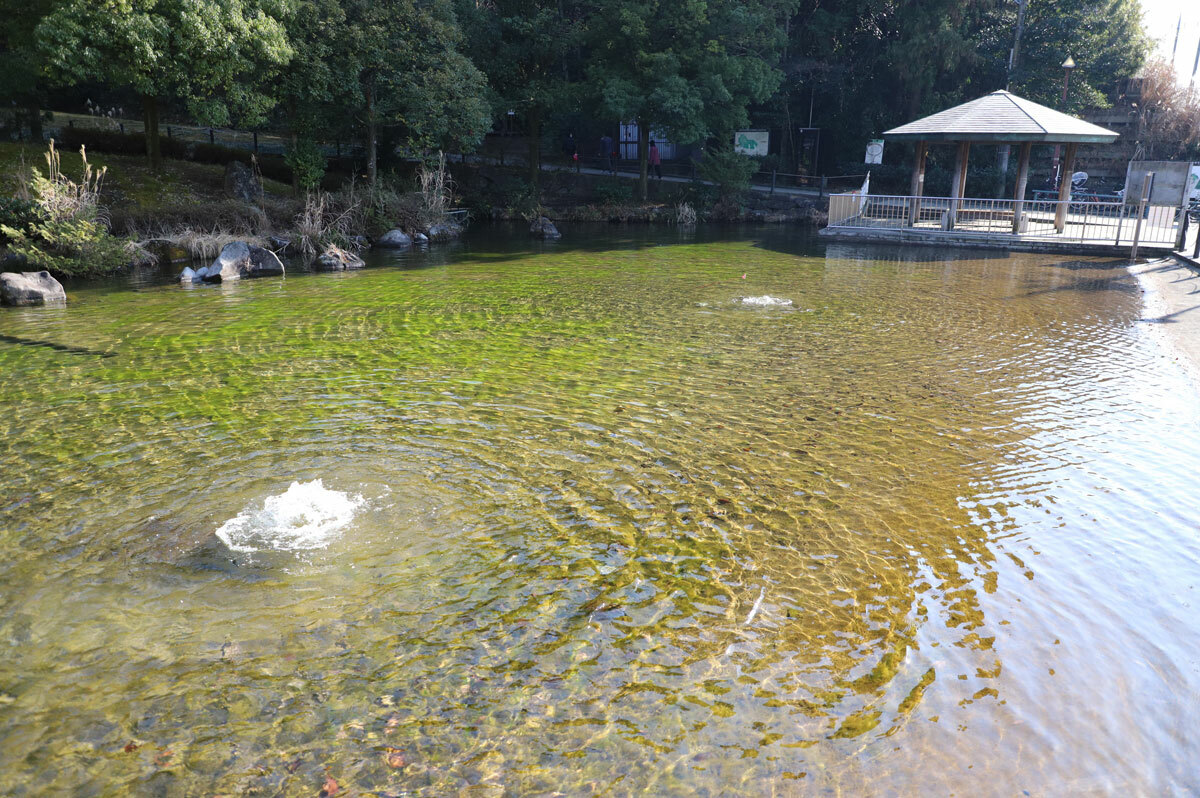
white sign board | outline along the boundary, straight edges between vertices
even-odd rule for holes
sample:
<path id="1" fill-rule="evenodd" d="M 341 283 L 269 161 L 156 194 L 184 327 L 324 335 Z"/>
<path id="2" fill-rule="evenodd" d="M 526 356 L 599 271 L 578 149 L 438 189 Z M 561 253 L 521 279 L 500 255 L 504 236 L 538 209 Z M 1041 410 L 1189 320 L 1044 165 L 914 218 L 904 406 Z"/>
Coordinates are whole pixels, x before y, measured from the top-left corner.
<path id="1" fill-rule="evenodd" d="M 1191 199 L 1200 199 L 1200 163 L 1192 163 L 1188 177 L 1187 189 L 1188 193 L 1187 196 Z"/>
<path id="2" fill-rule="evenodd" d="M 882 164 L 883 151 L 885 142 L 881 139 L 874 139 L 869 141 L 866 148 L 865 161 L 866 164 Z"/>
<path id="3" fill-rule="evenodd" d="M 764 130 L 746 130 L 734 132 L 734 151 L 741 154 L 753 156 L 764 156 L 768 155 L 769 132 Z"/>

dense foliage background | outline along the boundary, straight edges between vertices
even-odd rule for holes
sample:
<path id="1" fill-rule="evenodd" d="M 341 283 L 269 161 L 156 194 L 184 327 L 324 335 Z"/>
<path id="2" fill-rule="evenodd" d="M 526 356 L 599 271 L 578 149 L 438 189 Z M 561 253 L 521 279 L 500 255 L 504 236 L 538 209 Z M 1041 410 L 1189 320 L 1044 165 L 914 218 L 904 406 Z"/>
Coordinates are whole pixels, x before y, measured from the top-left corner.
<path id="1" fill-rule="evenodd" d="M 159 118 L 274 130 L 291 141 L 291 163 L 312 166 L 314 141 L 360 141 L 370 179 L 398 152 L 472 151 L 497 124 L 526 133 L 531 163 L 542 148 L 572 132 L 589 145 L 622 121 L 640 121 L 643 142 L 651 128 L 684 145 L 726 147 L 733 129 L 749 125 L 777 130 L 772 165 L 784 170 L 832 168 L 861 158 L 863 143 L 888 127 L 1005 86 L 1035 100 L 1058 106 L 1064 57 L 1077 62 L 1066 107 L 1105 106 L 1117 96 L 1121 83 L 1141 70 L 1149 51 L 1138 0 L 1028 0 L 1018 59 L 1009 71 L 1019 7 L 1010 0 L 368 0 L 0 0 L 0 99 L 37 135 L 46 109 L 77 110 L 87 101 L 140 110 L 148 132 L 159 131 Z M 804 154 L 802 127 L 821 127 L 820 164 Z M 156 165 L 162 155 L 158 135 L 147 136 L 147 155 Z"/>

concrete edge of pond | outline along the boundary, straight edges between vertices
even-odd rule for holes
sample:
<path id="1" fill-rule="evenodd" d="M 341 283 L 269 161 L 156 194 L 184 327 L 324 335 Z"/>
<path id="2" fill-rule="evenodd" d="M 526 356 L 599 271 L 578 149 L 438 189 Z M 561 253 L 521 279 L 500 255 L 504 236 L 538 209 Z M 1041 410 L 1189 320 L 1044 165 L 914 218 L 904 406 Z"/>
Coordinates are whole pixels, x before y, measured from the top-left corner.
<path id="1" fill-rule="evenodd" d="M 1180 362 L 1196 385 L 1200 387 L 1200 268 L 1190 262 L 1173 257 L 1165 257 L 1128 265 L 1129 271 L 1137 278 L 1145 296 L 1142 322 L 1160 330 L 1169 346 L 1178 353 Z"/>
<path id="2" fill-rule="evenodd" d="M 947 247 L 970 249 L 983 249 L 1033 253 L 1129 257 L 1130 244 L 1115 245 L 1072 241 L 1026 240 L 982 234 L 898 229 L 890 228 L 869 229 L 827 228 L 819 230 L 818 235 L 822 240 L 871 244 Z M 1156 257 L 1169 255 L 1173 249 L 1171 245 L 1143 244 L 1138 249 L 1144 257 Z"/>

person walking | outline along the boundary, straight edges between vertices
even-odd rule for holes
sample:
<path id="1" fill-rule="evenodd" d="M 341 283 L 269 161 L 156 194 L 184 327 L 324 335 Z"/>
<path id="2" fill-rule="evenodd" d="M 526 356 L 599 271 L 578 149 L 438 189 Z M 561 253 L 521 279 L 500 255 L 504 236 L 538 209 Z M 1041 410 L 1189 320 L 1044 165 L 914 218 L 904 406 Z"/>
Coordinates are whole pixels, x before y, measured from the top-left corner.
<path id="1" fill-rule="evenodd" d="M 649 145 L 648 156 L 648 163 L 660 181 L 662 180 L 661 161 L 660 155 L 655 141 L 651 140 Z"/>
<path id="2" fill-rule="evenodd" d="M 573 132 L 569 132 L 563 141 L 563 153 L 568 166 L 574 166 L 578 171 L 578 152 L 575 138 Z"/>

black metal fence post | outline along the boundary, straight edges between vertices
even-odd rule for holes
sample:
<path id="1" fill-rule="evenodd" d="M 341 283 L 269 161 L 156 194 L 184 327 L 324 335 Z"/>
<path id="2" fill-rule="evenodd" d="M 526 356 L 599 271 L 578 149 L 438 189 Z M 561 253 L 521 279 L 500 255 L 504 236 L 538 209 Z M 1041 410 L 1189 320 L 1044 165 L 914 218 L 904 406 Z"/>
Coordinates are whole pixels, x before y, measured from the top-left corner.
<path id="1" fill-rule="evenodd" d="M 211 126 L 209 129 L 209 133 L 210 145 L 215 143 L 215 134 L 214 130 Z"/>

